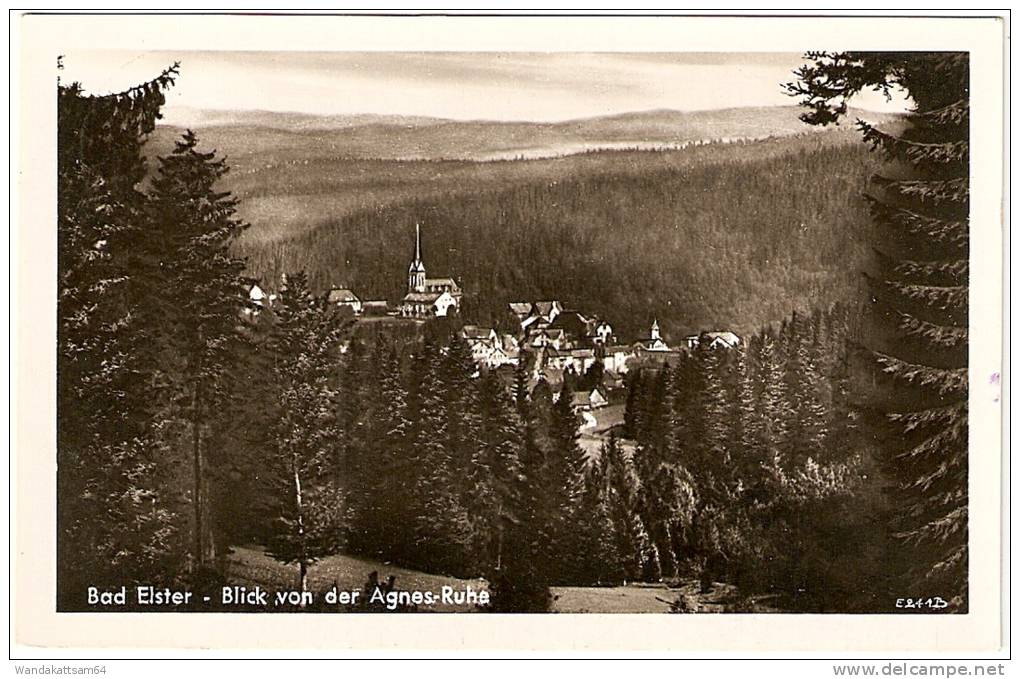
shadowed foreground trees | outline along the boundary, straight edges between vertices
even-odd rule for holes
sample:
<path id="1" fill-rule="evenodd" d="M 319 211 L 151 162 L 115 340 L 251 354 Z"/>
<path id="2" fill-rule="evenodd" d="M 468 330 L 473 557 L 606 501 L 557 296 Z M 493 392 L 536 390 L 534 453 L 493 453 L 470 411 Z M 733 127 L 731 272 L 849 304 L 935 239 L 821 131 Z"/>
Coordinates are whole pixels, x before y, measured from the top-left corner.
<path id="1" fill-rule="evenodd" d="M 877 227 L 878 263 L 869 279 L 871 299 L 865 341 L 872 360 L 871 370 L 885 377 L 875 390 L 862 386 L 857 395 L 888 420 L 878 427 L 890 472 L 896 480 L 891 499 L 895 509 L 889 527 L 903 546 L 901 586 L 943 596 L 959 611 L 967 611 L 968 459 L 968 397 L 969 163 L 969 59 L 966 53 L 818 53 L 807 54 L 811 62 L 798 70 L 798 81 L 786 86 L 810 110 L 801 117 L 811 124 L 826 125 L 846 114 L 846 100 L 864 89 L 906 91 L 915 105 L 901 134 L 886 132 L 860 120 L 856 124 L 864 140 L 888 161 L 882 172 L 874 177 L 868 198 Z"/>

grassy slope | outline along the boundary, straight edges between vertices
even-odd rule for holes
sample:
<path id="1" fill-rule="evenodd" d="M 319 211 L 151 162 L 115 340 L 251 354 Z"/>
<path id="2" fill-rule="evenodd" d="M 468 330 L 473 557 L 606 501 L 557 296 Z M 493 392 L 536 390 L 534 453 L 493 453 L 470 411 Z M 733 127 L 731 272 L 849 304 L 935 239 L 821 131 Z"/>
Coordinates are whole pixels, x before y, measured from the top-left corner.
<path id="1" fill-rule="evenodd" d="M 323 559 L 312 566 L 309 571 L 309 589 L 318 592 L 325 591 L 337 584 L 341 590 L 361 591 L 371 571 L 379 571 L 381 581 L 390 575 L 396 576 L 395 585 L 402 590 L 439 591 L 442 586 L 448 585 L 461 589 L 470 584 L 476 591 L 486 587 L 484 580 L 467 580 L 424 573 L 365 559 L 341 555 L 334 555 Z M 297 586 L 298 570 L 296 565 L 284 565 L 268 556 L 259 547 L 251 546 L 233 547 L 233 552 L 228 558 L 228 579 L 231 583 L 249 585 L 257 584 L 274 589 L 293 588 Z M 457 606 L 439 604 L 432 609 L 442 613 L 459 610 Z"/>
<path id="2" fill-rule="evenodd" d="M 466 580 L 405 569 L 366 559 L 342 555 L 335 555 L 323 559 L 311 567 L 309 574 L 309 586 L 312 591 L 324 591 L 336 584 L 343 590 L 361 590 L 370 572 L 377 571 L 383 581 L 390 575 L 395 575 L 398 589 L 409 591 L 417 590 L 438 592 L 442 586 L 449 585 L 461 590 L 470 584 L 476 591 L 488 587 L 484 580 Z M 566 587 L 551 590 L 555 599 L 553 611 L 574 613 L 585 612 L 622 613 L 667 612 L 668 606 L 656 598 L 671 600 L 674 594 L 664 586 L 636 585 L 605 588 Z M 273 590 L 296 587 L 297 566 L 284 566 L 263 553 L 257 546 L 236 547 L 229 558 L 228 579 L 232 584 L 257 585 Z M 437 612 L 474 612 L 474 607 L 467 605 L 438 604 L 427 610 Z"/>
<path id="3" fill-rule="evenodd" d="M 732 586 L 717 583 L 710 592 L 702 594 L 696 581 L 690 580 L 673 587 L 662 584 L 638 584 L 609 587 L 555 587 L 550 589 L 554 598 L 552 613 L 665 613 L 669 611 L 669 602 L 681 597 L 693 608 L 701 612 L 722 612 L 726 605 L 747 605 L 739 601 Z M 335 555 L 323 559 L 311 567 L 309 574 L 310 590 L 322 592 L 337 584 L 342 590 L 361 590 L 370 572 L 377 571 L 382 579 L 394 574 L 398 589 L 407 591 L 420 590 L 439 591 L 445 584 L 461 590 L 470 585 L 477 591 L 487 587 L 485 580 L 467 580 L 420 572 L 358 557 Z M 228 560 L 228 581 L 233 584 L 262 586 L 271 590 L 281 590 L 296 587 L 297 566 L 286 566 L 272 559 L 256 546 L 235 547 Z M 440 604 L 426 610 L 436 612 L 476 612 L 473 606 Z M 753 612 L 770 612 L 768 608 L 755 603 Z"/>

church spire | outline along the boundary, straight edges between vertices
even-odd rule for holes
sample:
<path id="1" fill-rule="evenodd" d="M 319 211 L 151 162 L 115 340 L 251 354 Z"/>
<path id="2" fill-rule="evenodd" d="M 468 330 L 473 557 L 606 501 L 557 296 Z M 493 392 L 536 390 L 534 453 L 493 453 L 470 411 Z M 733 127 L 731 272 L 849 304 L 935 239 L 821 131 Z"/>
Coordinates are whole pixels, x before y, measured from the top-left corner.
<path id="1" fill-rule="evenodd" d="M 423 292 L 425 288 L 425 267 L 421 255 L 421 241 L 420 224 L 416 221 L 415 228 L 415 256 L 409 267 L 408 276 L 408 292 Z"/>
<path id="2" fill-rule="evenodd" d="M 415 245 L 415 262 L 421 262 L 421 252 L 420 229 L 420 225 L 417 221 L 415 227 L 416 234 Z"/>

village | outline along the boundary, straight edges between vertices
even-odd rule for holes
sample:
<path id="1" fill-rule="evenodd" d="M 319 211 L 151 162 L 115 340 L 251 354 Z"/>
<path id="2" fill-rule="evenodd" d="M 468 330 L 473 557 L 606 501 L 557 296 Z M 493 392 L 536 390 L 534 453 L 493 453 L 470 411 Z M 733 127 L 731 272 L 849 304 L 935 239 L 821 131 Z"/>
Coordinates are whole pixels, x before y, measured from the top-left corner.
<path id="1" fill-rule="evenodd" d="M 522 364 L 527 368 L 529 393 L 543 382 L 551 391 L 554 399 L 562 398 L 564 383 L 585 388 L 571 390 L 569 396 L 573 408 L 582 419 L 582 431 L 603 433 L 622 422 L 625 375 L 637 367 L 659 367 L 673 364 L 705 341 L 714 349 L 733 349 L 741 344 L 740 337 L 729 331 L 707 331 L 684 337 L 680 345 L 670 346 L 663 337 L 658 321 L 652 317 L 647 336 L 621 343 L 609 321 L 580 310 L 567 308 L 559 299 L 508 302 L 508 309 L 519 324 L 518 332 L 498 332 L 495 328 L 466 323 L 459 329 L 459 336 L 467 343 L 478 371 L 492 371 L 508 384 L 512 384 L 517 367 Z M 420 224 L 415 224 L 414 255 L 408 268 L 406 294 L 395 304 L 382 300 L 364 300 L 348 287 L 335 287 L 327 292 L 327 303 L 346 309 L 358 319 L 390 318 L 423 323 L 429 319 L 459 316 L 464 291 L 453 277 L 427 277 L 422 251 L 422 233 Z M 248 295 L 255 306 L 270 305 L 275 297 L 253 282 Z"/>

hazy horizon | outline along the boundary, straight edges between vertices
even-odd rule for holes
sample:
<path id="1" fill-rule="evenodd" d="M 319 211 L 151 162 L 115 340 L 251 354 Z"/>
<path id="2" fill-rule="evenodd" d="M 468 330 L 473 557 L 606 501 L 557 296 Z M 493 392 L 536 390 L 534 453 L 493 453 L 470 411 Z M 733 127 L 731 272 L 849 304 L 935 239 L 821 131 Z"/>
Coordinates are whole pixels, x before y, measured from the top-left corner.
<path id="1" fill-rule="evenodd" d="M 323 116 L 400 116 L 462 121 L 551 123 L 654 111 L 696 112 L 740 108 L 792 106 L 798 102 L 784 93 L 780 85 L 793 79 L 793 70 L 804 61 L 798 53 L 581 53 L 325 52 L 131 52 L 100 50 L 65 54 L 61 78 L 66 82 L 79 81 L 88 92 L 98 94 L 119 91 L 149 79 L 175 61 L 181 62 L 181 76 L 167 94 L 163 124 L 184 125 L 200 123 L 202 113 L 263 113 Z M 904 111 L 905 100 L 885 101 L 881 95 L 869 92 L 851 102 L 855 107 L 876 112 Z"/>
<path id="2" fill-rule="evenodd" d="M 474 118 L 448 118 L 436 116 L 365 111 L 335 114 L 331 113 L 320 114 L 294 110 L 282 110 L 256 109 L 175 107 L 172 112 L 173 119 L 167 121 L 166 116 L 156 124 L 180 127 L 193 123 L 216 124 L 220 123 L 212 116 L 221 116 L 225 118 L 231 114 L 246 115 L 270 115 L 303 117 L 327 119 L 385 118 L 431 120 L 439 122 L 519 124 L 559 124 L 621 117 L 660 114 L 693 114 L 748 109 L 778 109 L 796 107 L 796 102 L 792 100 L 787 104 L 734 106 L 712 109 L 681 110 L 665 108 L 630 110 L 612 114 L 545 120 Z M 889 113 L 877 109 L 854 105 L 850 109 L 870 113 Z M 197 120 L 197 116 L 210 116 L 205 120 Z M 177 118 L 187 120 L 181 123 Z"/>

